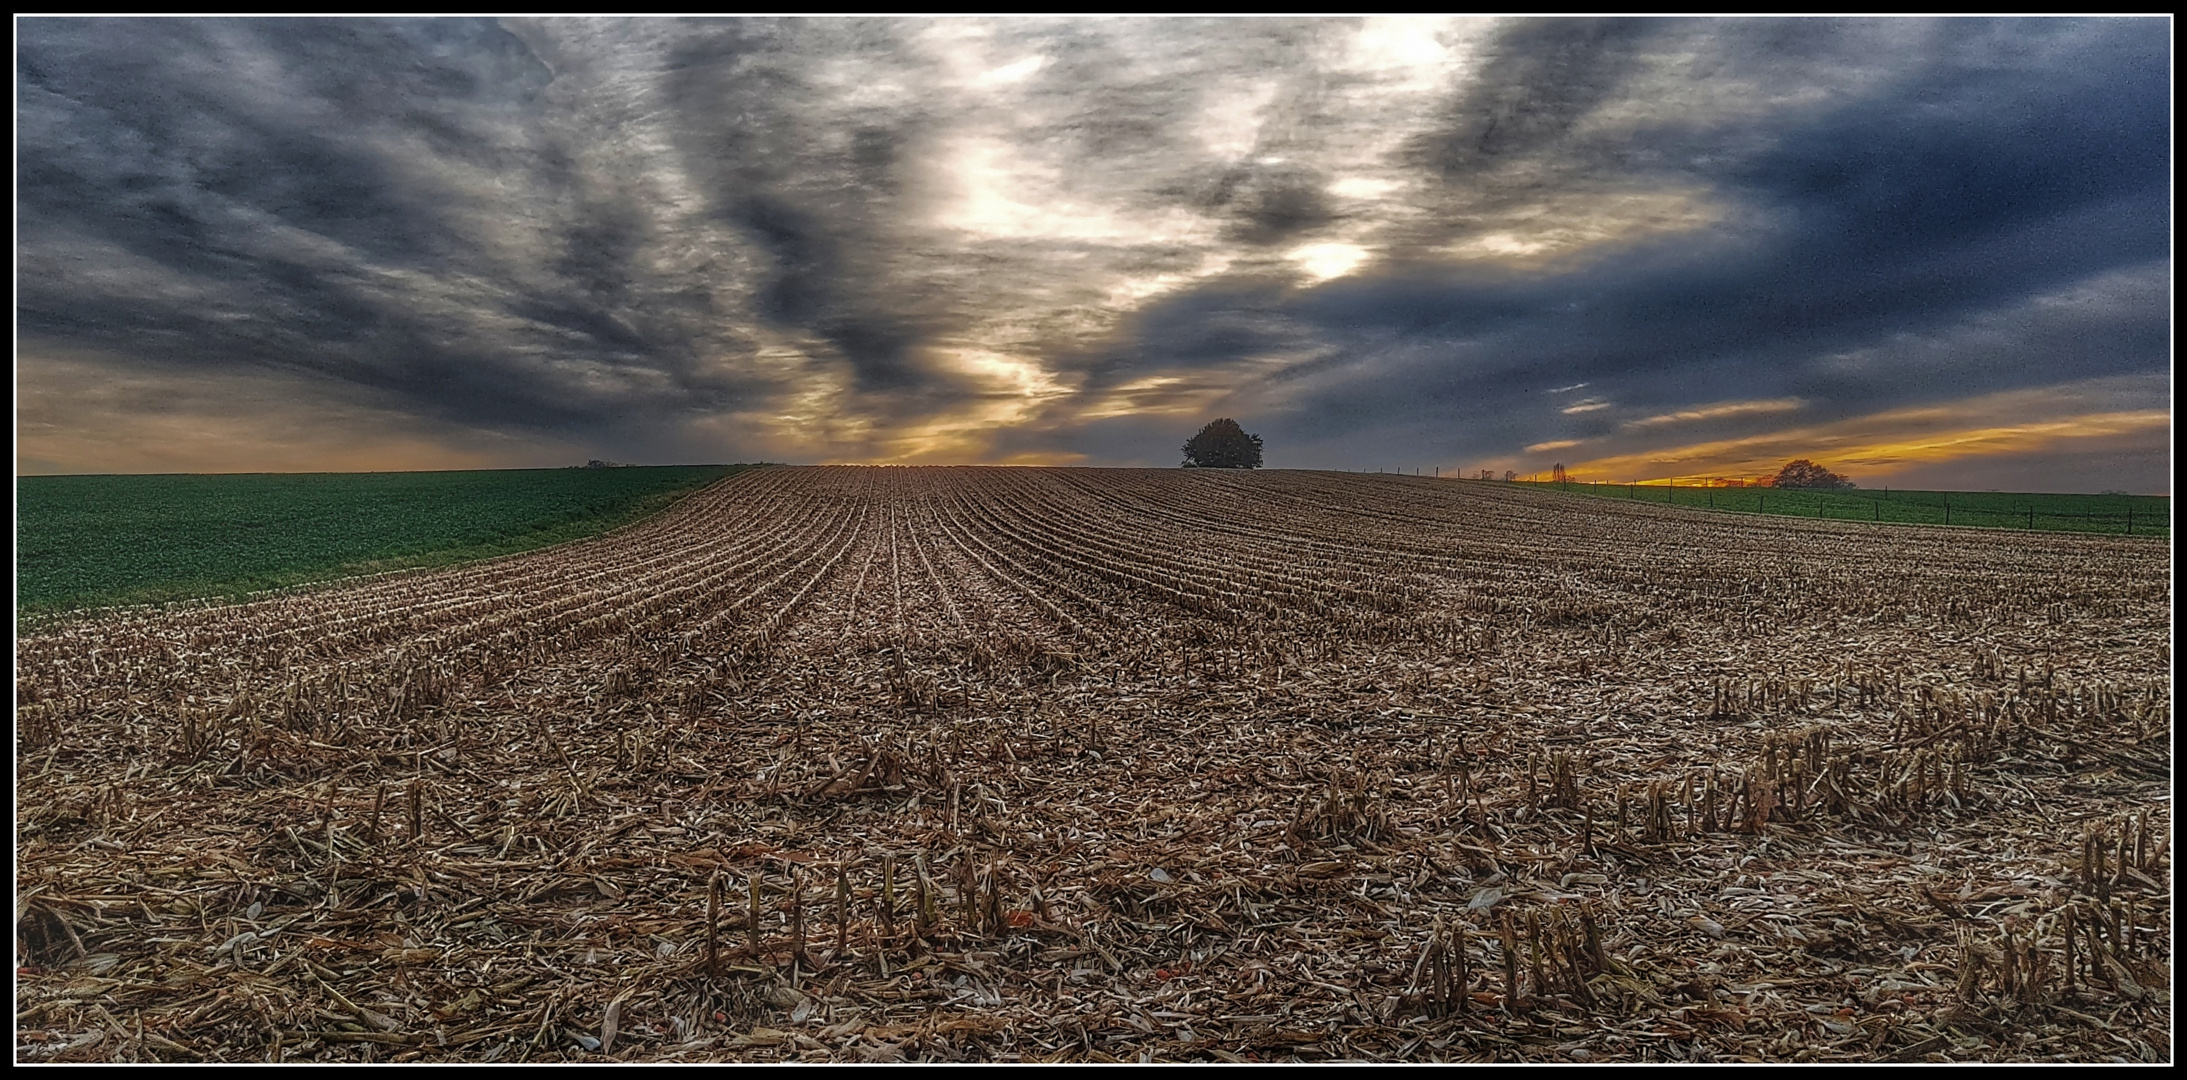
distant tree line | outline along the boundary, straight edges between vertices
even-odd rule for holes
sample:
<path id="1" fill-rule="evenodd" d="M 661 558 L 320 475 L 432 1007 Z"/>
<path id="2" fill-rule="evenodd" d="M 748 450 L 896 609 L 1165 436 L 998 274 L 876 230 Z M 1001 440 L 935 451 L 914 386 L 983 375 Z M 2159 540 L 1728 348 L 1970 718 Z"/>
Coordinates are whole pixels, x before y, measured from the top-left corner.
<path id="1" fill-rule="evenodd" d="M 1856 483 L 1843 474 L 1832 471 L 1807 459 L 1796 459 L 1784 465 L 1775 475 L 1752 480 L 1729 477 L 1712 477 L 1682 486 L 1707 487 L 1767 487 L 1797 489 L 1851 489 L 1857 487 Z M 1561 463 L 1552 465 L 1551 482 L 1562 484 L 1571 480 L 1567 467 Z M 1477 478 L 1486 480 L 1495 478 L 1491 470 L 1481 470 Z M 1514 474 L 1506 473 L 1505 479 L 1512 479 Z"/>

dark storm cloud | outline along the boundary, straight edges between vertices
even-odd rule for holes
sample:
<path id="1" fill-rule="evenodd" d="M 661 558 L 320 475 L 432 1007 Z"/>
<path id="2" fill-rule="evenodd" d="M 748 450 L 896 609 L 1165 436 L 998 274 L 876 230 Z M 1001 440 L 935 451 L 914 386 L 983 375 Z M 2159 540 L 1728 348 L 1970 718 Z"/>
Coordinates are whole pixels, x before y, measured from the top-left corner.
<path id="1" fill-rule="evenodd" d="M 1227 216 L 1225 237 L 1256 246 L 1275 244 L 1318 229 L 1337 217 L 1325 190 L 1329 178 L 1315 171 L 1296 167 L 1265 167 L 1256 169 L 1236 168 L 1225 171 L 1210 184 L 1200 203 L 1211 211 Z"/>
<path id="2" fill-rule="evenodd" d="M 659 225 L 648 195 L 589 176 L 541 101 L 554 76 L 525 43 L 489 21 L 26 20 L 19 54 L 21 328 L 26 340 L 144 354 L 165 368 L 272 367 L 321 375 L 383 402 L 469 424 L 544 431 L 601 432 L 730 405 L 763 389 L 754 379 L 701 364 L 702 352 L 737 340 L 704 289 L 648 269 L 644 255 Z"/>
<path id="3" fill-rule="evenodd" d="M 1656 20 L 1547 20 L 1519 23 L 1500 35 L 1486 57 L 1479 75 L 1447 107 L 1442 128 L 1417 140 L 1416 153 L 1421 164 L 1446 183 L 1467 181 L 1514 160 L 1531 161 L 1569 141 L 1576 126 L 1617 95 L 1638 64 L 1641 50 L 1665 25 Z"/>
<path id="4" fill-rule="evenodd" d="M 1294 297 L 1209 310 L 1206 296 L 1179 296 L 1141 318 L 1140 327 L 1221 326 L 1226 315 L 1313 336 L 1325 354 L 1289 372 L 1306 390 L 1272 397 L 1271 441 L 1413 448 L 1423 435 L 1442 453 L 1477 456 L 1517 441 L 1605 436 L 1634 418 L 1697 400 L 1798 396 L 1814 419 L 2065 380 L 2162 370 L 2168 359 L 2168 60 L 2160 27 L 2145 23 L 1943 24 L 1922 48 L 1924 60 L 1832 102 L 1709 124 L 1682 119 L 1624 127 L 1589 119 L 1625 101 L 1618 84 L 1646 65 L 1635 55 L 1672 38 L 1725 66 L 1764 71 L 1785 55 L 1807 65 L 1847 51 L 1850 43 L 1815 24 L 1681 27 L 1561 22 L 1506 33 L 1477 82 L 1455 97 L 1447 128 L 1414 144 L 1439 177 L 1495 176 L 1501 159 L 1521 157 L 1535 173 L 1576 175 L 1607 161 L 1651 163 L 1616 175 L 1625 183 L 1699 186 L 1734 209 L 1721 224 L 1532 273 L 1458 274 L 1428 263 L 1335 281 Z M 1200 333 L 1184 355 L 1195 366 L 1267 352 L 1262 336 Z M 1543 389 L 1582 381 L 1615 406 L 1566 417 Z"/>
<path id="5" fill-rule="evenodd" d="M 1268 436 L 1272 464 L 1369 464 L 1396 451 L 1457 463 L 1549 444 L 1575 459 L 2055 384 L 2157 373 L 2169 362 L 2168 25 L 2158 20 L 1534 20 L 1487 24 L 1390 20 L 28 20 L 18 25 L 20 372 L 65 353 L 68 386 L 102 363 L 134 380 L 273 373 L 337 398 L 342 417 L 398 416 L 606 456 L 1170 461 L 1165 430 L 1232 414 Z"/>
<path id="6" fill-rule="evenodd" d="M 274 368 L 325 377 L 372 401 L 471 425 L 644 442 L 692 417 L 775 416 L 829 444 L 831 425 L 870 434 L 996 397 L 941 349 L 1004 345 L 1017 357 L 1039 349 L 1046 315 L 1019 294 L 1045 289 L 1027 269 L 1075 241 L 993 214 L 996 193 L 1043 213 L 1069 212 L 1015 189 L 1007 170 L 988 192 L 958 197 L 948 156 L 982 136 L 1011 156 L 1045 154 L 1064 194 L 1107 216 L 1090 234 L 1119 273 L 1198 265 L 1175 240 L 1134 241 L 1117 208 L 1180 201 L 1179 170 L 1219 176 L 1200 209 L 1245 243 L 1280 244 L 1333 219 L 1313 167 L 1203 163 L 1179 126 L 1221 74 L 1260 60 L 1294 68 L 1329 26 L 1310 22 L 1231 25 L 1228 43 L 1162 42 L 1170 24 L 1133 23 L 1145 40 L 1096 24 L 958 24 L 892 20 L 587 21 L 501 24 L 484 20 L 39 20 L 24 22 L 20 57 L 22 330 L 42 348 L 92 349 L 168 371 Z M 1022 109 L 981 99 L 980 70 L 963 71 L 961 31 L 1052 64 L 1022 80 Z M 969 225 L 936 229 L 928 219 L 954 205 Z"/>
<path id="7" fill-rule="evenodd" d="M 772 324 L 808 331 L 832 344 L 849 363 L 861 390 L 904 393 L 944 378 L 922 367 L 916 352 L 947 319 L 890 284 L 885 255 L 902 190 L 896 165 L 920 137 L 921 119 L 914 94 L 906 107 L 868 115 L 847 131 L 814 122 L 809 103 L 826 95 L 806 77 L 815 56 L 850 57 L 883 70 L 905 62 L 884 21 L 837 23 L 762 22 L 692 26 L 668 54 L 665 99 L 677 116 L 673 135 L 714 213 L 770 258 L 752 301 L 757 315 Z"/>

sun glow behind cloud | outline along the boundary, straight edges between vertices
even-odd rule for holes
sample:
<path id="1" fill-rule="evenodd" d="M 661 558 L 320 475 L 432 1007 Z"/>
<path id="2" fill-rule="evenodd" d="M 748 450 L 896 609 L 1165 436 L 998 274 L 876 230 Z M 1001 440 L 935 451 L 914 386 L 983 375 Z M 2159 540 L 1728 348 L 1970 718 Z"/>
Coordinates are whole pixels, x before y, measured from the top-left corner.
<path id="1" fill-rule="evenodd" d="M 1303 246 L 1287 253 L 1287 257 L 1318 282 L 1345 276 L 1356 270 L 1370 258 L 1370 253 L 1359 245 L 1331 242 Z"/>

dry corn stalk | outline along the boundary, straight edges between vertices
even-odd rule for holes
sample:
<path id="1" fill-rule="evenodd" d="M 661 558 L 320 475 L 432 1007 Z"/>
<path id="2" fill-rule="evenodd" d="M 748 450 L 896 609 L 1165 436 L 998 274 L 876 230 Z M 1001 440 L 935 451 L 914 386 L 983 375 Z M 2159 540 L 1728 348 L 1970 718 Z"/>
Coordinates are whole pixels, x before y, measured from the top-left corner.
<path id="1" fill-rule="evenodd" d="M 1326 474 L 818 468 L 756 471 L 624 533 L 508 560 L 187 609 L 114 613 L 18 638 L 19 1056 L 49 1059 L 632 1060 L 1053 1056 L 1417 1059 L 1460 1055 L 1648 1060 L 2036 1056 L 2016 1043 L 1917 1038 L 1948 1013 L 2040 1038 L 2041 1055 L 2084 1061 L 2154 1048 L 2169 1022 L 2168 810 L 2168 582 L 2163 548 L 2143 542 L 1700 517 L 1650 505 L 1592 507 L 1512 488 Z M 723 955 L 728 887 L 745 879 L 743 961 Z M 1968 997 L 1932 969 L 1964 927 Z M 1469 988 L 1501 996 L 1507 1016 L 1465 1008 Z M 2018 884 L 2049 878 L 2074 886 L 2068 898 Z"/>

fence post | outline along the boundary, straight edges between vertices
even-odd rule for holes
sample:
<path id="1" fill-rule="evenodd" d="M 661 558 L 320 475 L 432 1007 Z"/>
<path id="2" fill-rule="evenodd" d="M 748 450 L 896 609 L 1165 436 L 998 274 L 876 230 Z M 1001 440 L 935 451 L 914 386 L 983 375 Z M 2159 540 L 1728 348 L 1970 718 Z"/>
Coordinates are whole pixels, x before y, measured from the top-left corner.
<path id="1" fill-rule="evenodd" d="M 2132 535 L 2133 531 L 2133 514 L 2131 505 L 2128 505 L 2126 515 L 2126 531 L 2127 535 Z"/>
<path id="2" fill-rule="evenodd" d="M 2034 512 L 2031 506 L 2027 512 L 2027 528 L 2032 532 Z"/>

